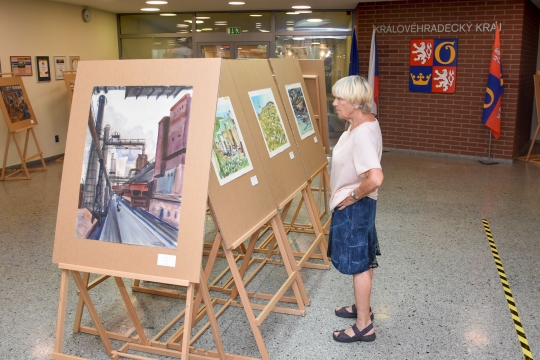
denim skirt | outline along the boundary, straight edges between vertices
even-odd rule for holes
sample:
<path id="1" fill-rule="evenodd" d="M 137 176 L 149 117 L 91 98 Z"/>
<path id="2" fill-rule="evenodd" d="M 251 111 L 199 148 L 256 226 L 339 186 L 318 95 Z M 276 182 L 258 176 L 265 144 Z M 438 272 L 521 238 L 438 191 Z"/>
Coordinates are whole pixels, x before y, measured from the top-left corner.
<path id="1" fill-rule="evenodd" d="M 329 235 L 328 254 L 337 270 L 344 274 L 352 275 L 364 272 L 370 269 L 378 266 L 376 256 L 380 254 L 375 224 L 376 208 L 377 201 L 367 197 L 365 197 L 342 210 L 334 209 L 331 222 Z"/>

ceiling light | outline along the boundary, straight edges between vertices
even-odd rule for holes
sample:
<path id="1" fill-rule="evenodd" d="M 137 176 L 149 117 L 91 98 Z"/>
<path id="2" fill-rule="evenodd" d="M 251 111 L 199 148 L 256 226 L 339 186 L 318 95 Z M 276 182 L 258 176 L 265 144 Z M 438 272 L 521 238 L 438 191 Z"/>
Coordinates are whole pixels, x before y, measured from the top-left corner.
<path id="1" fill-rule="evenodd" d="M 169 2 L 167 1 L 146 1 L 147 4 L 154 5 L 159 5 L 166 4 Z"/>
<path id="2" fill-rule="evenodd" d="M 177 24 L 176 26 L 180 28 L 186 28 L 190 26 L 186 24 L 185 24 Z"/>
<path id="3" fill-rule="evenodd" d="M 177 14 L 171 13 L 162 13 L 158 15 L 163 16 L 172 16 L 170 17 L 174 16 L 177 16 Z"/>
<path id="4" fill-rule="evenodd" d="M 205 22 L 202 20 L 196 20 L 196 24 L 201 24 Z"/>
<path id="5" fill-rule="evenodd" d="M 312 6 L 303 5 L 299 5 L 297 6 L 292 6 L 293 9 L 310 9 L 311 7 Z"/>
<path id="6" fill-rule="evenodd" d="M 296 13 L 301 14 L 308 14 L 313 12 L 310 10 L 299 10 L 297 11 L 296 12 Z"/>
<path id="7" fill-rule="evenodd" d="M 241 50 L 244 48 L 239 47 L 236 49 Z"/>
<path id="8" fill-rule="evenodd" d="M 156 45 L 160 45 L 163 43 L 159 42 L 155 42 L 152 44 Z"/>
<path id="9" fill-rule="evenodd" d="M 322 22 L 322 19 L 319 19 L 314 18 L 310 19 L 307 19 L 307 22 Z"/>
<path id="10" fill-rule="evenodd" d="M 184 20 L 184 22 L 191 23 L 192 23 L 192 20 Z"/>
<path id="11" fill-rule="evenodd" d="M 242 30 L 242 32 L 248 32 L 248 30 Z"/>
<path id="12" fill-rule="evenodd" d="M 205 20 L 205 19 L 209 19 L 212 17 L 203 16 L 199 16 L 197 17 L 196 18 L 196 19 L 200 19 Z"/>
<path id="13" fill-rule="evenodd" d="M 201 29 L 197 29 L 196 32 L 201 32 L 202 30 Z"/>
<path id="14" fill-rule="evenodd" d="M 246 2 L 232 1 L 234 2 L 230 2 L 227 4 L 232 5 L 244 5 L 245 3 Z"/>
<path id="15" fill-rule="evenodd" d="M 296 12 L 288 12 L 285 14 L 292 15 L 297 15 L 300 13 Z"/>
<path id="16" fill-rule="evenodd" d="M 301 37 L 293 37 L 293 40 L 305 40 L 305 38 Z"/>
<path id="17" fill-rule="evenodd" d="M 269 30 L 267 30 L 259 29 L 260 32 L 269 32 Z"/>
<path id="18" fill-rule="evenodd" d="M 320 45 L 320 42 L 312 42 L 311 45 Z"/>
<path id="19" fill-rule="evenodd" d="M 146 11 L 158 11 L 161 9 L 157 8 L 142 8 L 139 10 Z"/>
<path id="20" fill-rule="evenodd" d="M 250 14 L 251 17 L 262 17 L 262 15 L 258 14 Z"/>
<path id="21" fill-rule="evenodd" d="M 289 31 L 294 31 L 294 27 L 287 27 L 286 30 Z"/>
<path id="22" fill-rule="evenodd" d="M 190 31 L 186 30 L 182 30 L 178 33 L 187 33 Z"/>
<path id="23" fill-rule="evenodd" d="M 204 31 L 211 31 L 214 29 L 210 28 L 204 28 L 200 30 Z"/>

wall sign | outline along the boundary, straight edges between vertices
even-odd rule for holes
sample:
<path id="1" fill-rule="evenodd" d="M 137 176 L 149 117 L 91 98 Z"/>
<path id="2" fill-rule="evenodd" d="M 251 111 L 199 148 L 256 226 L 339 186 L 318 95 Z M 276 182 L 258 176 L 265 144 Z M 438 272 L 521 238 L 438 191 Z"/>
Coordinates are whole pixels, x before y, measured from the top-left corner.
<path id="1" fill-rule="evenodd" d="M 411 92 L 455 93 L 456 84 L 457 52 L 458 48 L 458 39 L 413 39 L 410 43 L 410 65 L 409 88 Z"/>

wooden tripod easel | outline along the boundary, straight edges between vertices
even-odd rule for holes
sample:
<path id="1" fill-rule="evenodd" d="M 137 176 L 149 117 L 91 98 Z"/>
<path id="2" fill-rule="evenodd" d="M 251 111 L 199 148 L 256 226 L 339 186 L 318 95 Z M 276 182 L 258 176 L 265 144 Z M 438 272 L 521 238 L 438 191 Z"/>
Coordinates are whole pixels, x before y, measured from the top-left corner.
<path id="1" fill-rule="evenodd" d="M 540 164 L 540 154 L 532 154 L 533 149 L 537 138 L 540 133 L 540 70 L 537 75 L 534 75 L 535 95 L 537 115 L 538 124 L 533 137 L 532 137 L 530 146 L 527 155 L 525 156 L 518 157 L 518 160 L 522 160 L 528 162 L 536 164 Z"/>

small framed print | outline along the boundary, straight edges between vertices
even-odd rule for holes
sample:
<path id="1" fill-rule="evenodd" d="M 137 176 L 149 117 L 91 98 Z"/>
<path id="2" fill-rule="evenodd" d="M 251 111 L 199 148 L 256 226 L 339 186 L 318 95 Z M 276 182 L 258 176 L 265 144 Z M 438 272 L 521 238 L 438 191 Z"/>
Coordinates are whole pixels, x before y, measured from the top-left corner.
<path id="1" fill-rule="evenodd" d="M 40 82 L 51 81 L 50 66 L 50 60 L 49 56 L 36 56 L 36 60 L 38 73 L 37 74 L 38 82 Z"/>
<path id="2" fill-rule="evenodd" d="M 63 80 L 64 76 L 63 71 L 67 71 L 67 60 L 66 56 L 54 56 L 54 57 L 55 79 L 58 80 Z"/>
<path id="3" fill-rule="evenodd" d="M 33 72 L 32 71 L 32 65 L 31 56 L 11 56 L 10 59 L 11 67 L 11 71 L 13 74 L 13 76 L 32 76 Z"/>
<path id="4" fill-rule="evenodd" d="M 72 72 L 73 71 L 77 71 L 78 63 L 80 60 L 80 56 L 70 56 L 69 59 L 70 64 Z"/>

